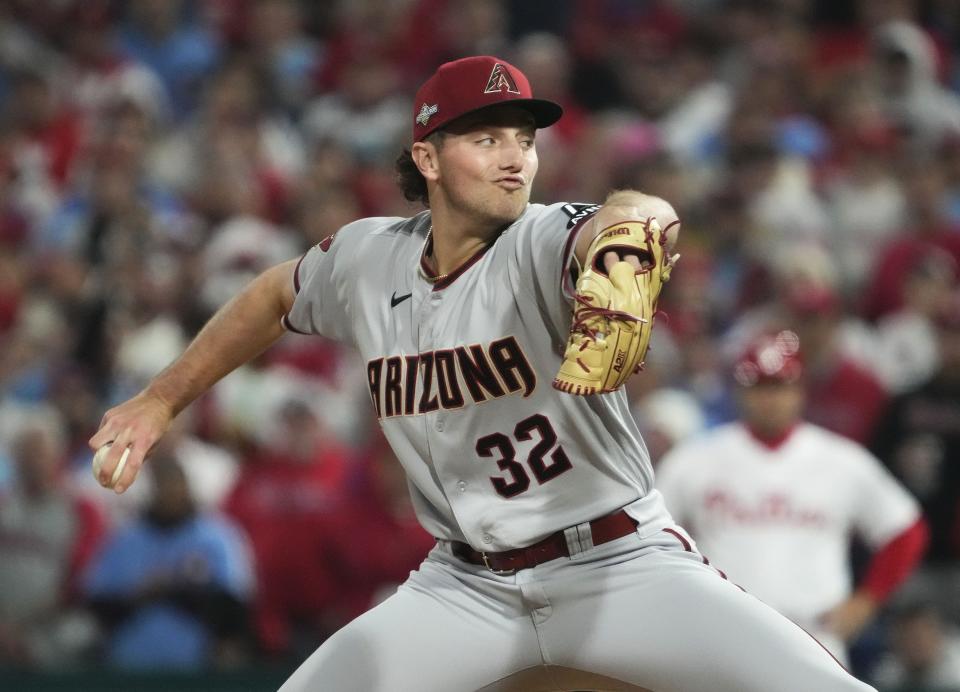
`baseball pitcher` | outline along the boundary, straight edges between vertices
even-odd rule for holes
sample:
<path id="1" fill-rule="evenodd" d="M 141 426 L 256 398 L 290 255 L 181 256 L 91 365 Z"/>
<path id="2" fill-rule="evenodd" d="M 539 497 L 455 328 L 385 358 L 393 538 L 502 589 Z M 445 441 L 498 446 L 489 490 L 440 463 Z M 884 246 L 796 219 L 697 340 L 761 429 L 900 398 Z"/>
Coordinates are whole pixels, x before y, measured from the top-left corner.
<path id="1" fill-rule="evenodd" d="M 444 64 L 420 87 L 412 110 L 413 144 L 396 163 L 406 197 L 423 201 L 428 210 L 409 218 L 366 218 L 344 227 L 300 258 L 267 271 L 213 317 L 180 359 L 153 380 L 143 393 L 107 413 L 90 446 L 114 443 L 99 476 L 108 487 L 123 448 L 132 449 L 114 490 L 127 489 L 172 417 L 219 378 L 268 346 L 287 330 L 330 337 L 357 347 L 364 360 L 372 408 L 406 472 L 420 523 L 437 539 L 436 546 L 398 592 L 329 639 L 287 680 L 282 692 L 335 691 L 605 690 L 838 692 L 871 689 L 853 678 L 806 633 L 709 567 L 668 513 L 653 483 L 651 465 L 620 385 L 642 366 L 659 294 L 674 268 L 679 219 L 668 202 L 633 191 L 614 192 L 603 204 L 529 204 L 537 164 L 536 132 L 561 118 L 559 105 L 534 98 L 524 74 L 502 59 L 480 55 Z"/>

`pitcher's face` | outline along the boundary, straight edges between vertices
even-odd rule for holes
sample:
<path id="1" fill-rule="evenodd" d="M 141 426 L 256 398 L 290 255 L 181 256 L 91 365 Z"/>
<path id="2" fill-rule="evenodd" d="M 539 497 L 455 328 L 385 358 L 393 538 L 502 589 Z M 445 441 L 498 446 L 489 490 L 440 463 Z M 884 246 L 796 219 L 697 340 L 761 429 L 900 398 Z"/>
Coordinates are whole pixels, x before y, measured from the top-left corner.
<path id="1" fill-rule="evenodd" d="M 535 145 L 535 129 L 532 116 L 521 108 L 505 106 L 476 114 L 466 116 L 447 127 L 443 142 L 437 152 L 437 183 L 447 203 L 452 209 L 500 225 L 511 223 L 521 215 L 529 202 L 531 186 L 538 168 L 538 160 Z"/>

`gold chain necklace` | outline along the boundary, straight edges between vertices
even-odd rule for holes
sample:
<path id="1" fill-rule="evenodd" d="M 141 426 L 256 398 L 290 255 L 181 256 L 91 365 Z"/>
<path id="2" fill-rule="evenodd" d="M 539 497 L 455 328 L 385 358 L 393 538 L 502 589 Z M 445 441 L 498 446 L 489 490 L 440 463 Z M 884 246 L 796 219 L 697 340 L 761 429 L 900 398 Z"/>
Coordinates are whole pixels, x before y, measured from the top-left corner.
<path id="1" fill-rule="evenodd" d="M 452 272 L 450 272 L 433 276 L 428 275 L 424 271 L 424 278 L 431 283 L 437 283 L 447 278 Z M 426 255 L 427 246 L 431 244 L 432 234 L 432 224 L 428 230 L 428 231 L 424 245 L 424 255 Z"/>

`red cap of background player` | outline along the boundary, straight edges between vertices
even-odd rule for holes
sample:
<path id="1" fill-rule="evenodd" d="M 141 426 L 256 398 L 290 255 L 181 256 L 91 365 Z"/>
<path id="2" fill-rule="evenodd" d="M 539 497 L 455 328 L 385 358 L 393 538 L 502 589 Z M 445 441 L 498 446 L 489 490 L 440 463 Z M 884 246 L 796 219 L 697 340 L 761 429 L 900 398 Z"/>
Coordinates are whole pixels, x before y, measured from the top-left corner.
<path id="1" fill-rule="evenodd" d="M 803 365 L 799 347 L 799 338 L 792 330 L 760 335 L 747 347 L 734 365 L 733 377 L 740 386 L 748 387 L 763 383 L 792 383 L 798 381 L 802 375 Z"/>
<path id="2" fill-rule="evenodd" d="M 490 56 L 474 56 L 445 63 L 421 86 L 415 97 L 413 117 L 413 141 L 421 141 L 431 133 L 463 115 L 488 107 L 507 103 L 527 109 L 534 117 L 537 128 L 547 127 L 559 120 L 563 112 L 561 106 L 551 101 L 534 98 L 527 78 L 520 70 L 503 60 Z"/>

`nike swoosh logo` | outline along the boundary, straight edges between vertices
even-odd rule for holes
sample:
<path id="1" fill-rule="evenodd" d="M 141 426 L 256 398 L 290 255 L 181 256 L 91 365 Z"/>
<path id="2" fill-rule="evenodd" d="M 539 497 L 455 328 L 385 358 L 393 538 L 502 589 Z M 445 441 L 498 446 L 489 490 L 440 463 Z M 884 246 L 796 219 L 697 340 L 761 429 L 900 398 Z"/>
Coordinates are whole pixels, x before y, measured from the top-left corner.
<path id="1" fill-rule="evenodd" d="M 412 292 L 401 296 L 397 297 L 395 290 L 391 297 L 391 308 L 393 308 L 412 296 Z"/>

